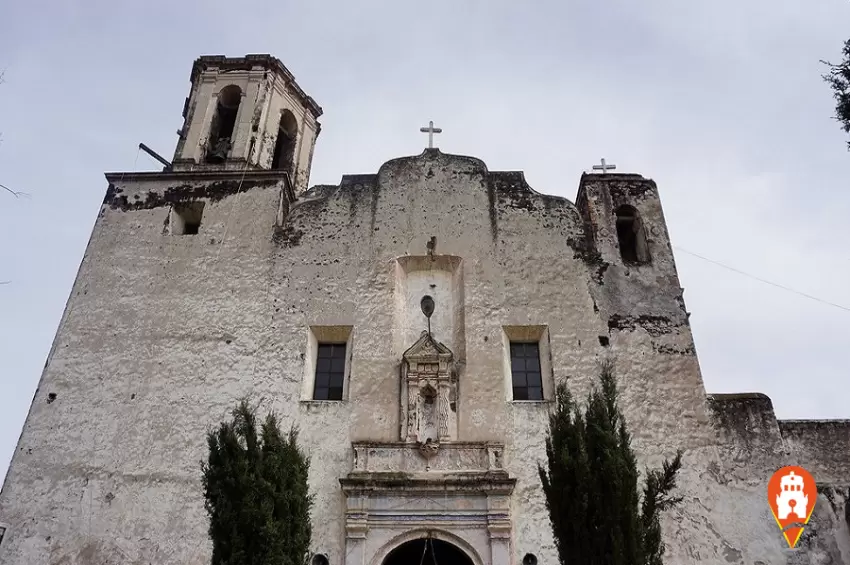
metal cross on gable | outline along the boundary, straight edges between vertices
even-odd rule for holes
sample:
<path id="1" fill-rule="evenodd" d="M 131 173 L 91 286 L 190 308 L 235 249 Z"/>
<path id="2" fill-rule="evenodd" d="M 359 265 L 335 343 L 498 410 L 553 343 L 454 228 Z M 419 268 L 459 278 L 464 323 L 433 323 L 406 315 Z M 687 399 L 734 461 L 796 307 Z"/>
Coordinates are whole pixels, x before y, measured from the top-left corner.
<path id="1" fill-rule="evenodd" d="M 420 127 L 420 132 L 429 134 L 428 143 L 428 147 L 429 149 L 433 148 L 433 134 L 438 133 L 442 133 L 442 128 L 435 128 L 433 121 L 429 121 L 429 127 Z"/>
<path id="2" fill-rule="evenodd" d="M 607 171 L 616 169 L 616 165 L 611 164 L 611 165 L 607 164 L 605 158 L 601 158 L 601 165 L 593 165 L 592 170 L 600 170 L 602 174 L 606 174 Z"/>

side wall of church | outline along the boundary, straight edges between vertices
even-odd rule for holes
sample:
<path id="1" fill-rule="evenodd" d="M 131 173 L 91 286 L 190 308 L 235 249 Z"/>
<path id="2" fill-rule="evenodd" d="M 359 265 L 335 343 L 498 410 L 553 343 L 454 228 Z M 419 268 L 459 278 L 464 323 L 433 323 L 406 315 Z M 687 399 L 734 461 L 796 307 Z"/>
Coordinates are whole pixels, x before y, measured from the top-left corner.
<path id="1" fill-rule="evenodd" d="M 206 430 L 228 415 L 238 397 L 247 394 L 276 398 L 284 384 L 276 367 L 267 367 L 253 354 L 268 343 L 274 301 L 268 286 L 273 228 L 281 194 L 278 176 L 247 175 L 240 186 L 240 175 L 174 177 L 153 174 L 113 179 L 97 220 L 0 496 L 0 521 L 9 525 L 0 550 L 0 563 L 208 563 L 210 551 L 200 481 Z M 169 235 L 171 202 L 199 200 L 205 203 L 198 235 Z"/>
<path id="2" fill-rule="evenodd" d="M 0 497 L 0 522 L 10 524 L 0 551 L 0 562 L 72 564 L 104 561 L 200 565 L 209 561 L 199 464 L 206 456 L 205 432 L 228 415 L 238 398 L 249 394 L 262 411 L 277 410 L 283 424 L 300 427 L 303 446 L 311 457 L 311 489 L 317 495 L 313 516 L 314 549 L 327 554 L 332 565 L 343 564 L 344 502 L 338 481 L 352 470 L 352 441 L 399 441 L 399 372 L 401 355 L 411 344 L 395 337 L 424 323 L 411 289 L 435 284 L 436 308 L 451 308 L 452 315 L 434 314 L 434 333 L 451 346 L 458 361 L 458 440 L 505 443 L 505 468 L 518 481 L 512 498 L 513 563 L 533 552 L 543 564 L 557 562 L 538 476 L 550 402 L 507 402 L 504 358 L 505 328 L 544 327 L 551 385 L 565 380 L 582 399 L 597 373 L 597 361 L 610 355 L 618 361 L 623 407 L 632 426 L 641 462 L 655 464 L 678 448 L 687 450 L 682 487 L 688 498 L 679 511 L 683 517 L 670 525 L 671 562 L 688 562 L 693 552 L 706 551 L 707 563 L 741 563 L 753 556 L 723 504 L 740 504 L 758 520 L 763 520 L 764 496 L 755 497 L 775 438 L 761 439 L 764 462 L 750 464 L 742 438 L 720 440 L 716 405 L 708 410 L 659 202 L 652 182 L 626 176 L 584 180 L 578 202 L 537 194 L 526 185 L 521 174 L 488 172 L 481 160 L 428 151 L 417 157 L 390 160 L 376 175 L 345 176 L 339 186 L 315 186 L 290 207 L 283 225 L 275 225 L 283 188 L 273 174 L 249 173 L 240 187 L 239 176 L 132 175 L 113 177 Z M 345 398 L 340 403 L 304 398 L 304 379 L 309 377 L 311 338 L 328 331 L 349 332 L 348 345 L 352 351 Z M 626 268 L 612 246 L 609 209 L 620 199 L 640 210 L 650 234 L 653 265 Z M 181 237 L 167 233 L 171 201 L 202 200 L 206 202 L 199 234 Z M 789 444 L 810 445 L 805 424 L 779 424 Z M 740 491 L 747 495 L 731 500 L 723 478 L 731 465 L 739 470 Z M 441 270 L 430 283 L 419 272 L 434 256 L 434 269 Z M 711 528 L 732 540 L 727 559 Z M 758 529 L 764 547 L 777 541 Z M 835 466 L 836 477 L 847 477 L 845 467 Z M 744 446 L 730 456 L 729 445 Z"/>
<path id="3" fill-rule="evenodd" d="M 666 516 L 663 526 L 668 547 L 668 560 L 672 563 L 726 563 L 764 565 L 770 564 L 785 565 L 841 564 L 850 562 L 850 535 L 848 531 L 850 483 L 850 457 L 847 450 L 850 438 L 850 421 L 777 421 L 770 398 L 762 394 L 747 393 L 743 394 L 713 394 L 708 397 L 712 426 L 718 436 L 716 446 L 693 450 L 686 455 L 678 492 L 683 498 L 682 504 Z M 818 497 L 811 520 L 795 550 L 788 548 L 771 513 L 767 498 L 767 481 L 777 470 L 786 465 L 799 465 L 810 471 L 818 485 Z"/>

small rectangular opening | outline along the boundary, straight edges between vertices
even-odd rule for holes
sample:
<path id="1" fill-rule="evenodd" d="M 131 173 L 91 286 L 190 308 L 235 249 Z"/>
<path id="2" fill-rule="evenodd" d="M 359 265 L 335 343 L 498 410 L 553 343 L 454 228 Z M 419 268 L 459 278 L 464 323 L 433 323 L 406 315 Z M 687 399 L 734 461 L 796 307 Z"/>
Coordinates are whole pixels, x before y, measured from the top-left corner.
<path id="1" fill-rule="evenodd" d="M 199 201 L 177 204 L 172 206 L 170 222 L 172 235 L 193 235 L 198 234 L 203 214 L 204 202 Z"/>

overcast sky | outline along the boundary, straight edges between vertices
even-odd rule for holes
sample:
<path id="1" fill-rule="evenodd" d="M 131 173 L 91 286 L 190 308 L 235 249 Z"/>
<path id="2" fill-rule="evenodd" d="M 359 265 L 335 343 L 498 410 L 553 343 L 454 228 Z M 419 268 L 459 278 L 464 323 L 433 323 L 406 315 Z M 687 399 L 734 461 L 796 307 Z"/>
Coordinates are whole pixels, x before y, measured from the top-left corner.
<path id="1" fill-rule="evenodd" d="M 850 30 L 850 3 L 846 0 L 575 0 L 544 2 L 471 1 L 247 2 L 149 2 L 32 0 L 4 3 L 0 25 L 0 69 L 7 70 L 0 91 L 0 182 L 32 198 L 0 197 L 0 297 L 0 478 L 5 474 L 107 186 L 103 171 L 157 170 L 157 164 L 136 149 L 141 140 L 169 158 L 173 152 L 192 61 L 200 54 L 270 53 L 278 56 L 324 109 L 310 183 L 337 183 L 343 174 L 375 172 L 386 159 L 420 153 L 427 139 L 417 130 L 431 119 L 445 131 L 436 139 L 442 151 L 478 156 L 493 170 L 522 169 L 534 190 L 574 200 L 580 175 L 603 156 L 621 172 L 638 172 L 657 180 L 673 242 L 706 386 L 709 392 L 761 391 L 771 396 L 780 418 L 850 418 L 847 361 L 849 312 L 765 284 L 687 254 L 684 250 L 850 308 L 850 237 L 850 160 L 819 59 L 837 59 Z"/>

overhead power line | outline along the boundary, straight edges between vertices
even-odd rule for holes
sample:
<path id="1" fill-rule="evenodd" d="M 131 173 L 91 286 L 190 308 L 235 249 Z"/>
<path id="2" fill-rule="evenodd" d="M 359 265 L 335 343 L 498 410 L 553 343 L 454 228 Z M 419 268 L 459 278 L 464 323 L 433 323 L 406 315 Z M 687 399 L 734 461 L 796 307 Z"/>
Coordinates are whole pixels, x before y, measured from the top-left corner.
<path id="1" fill-rule="evenodd" d="M 677 246 L 672 246 L 677 250 L 705 261 L 760 282 L 780 289 L 818 302 L 830 306 L 849 312 L 850 308 L 845 306 L 828 301 L 781 284 L 773 282 L 751 274 L 717 261 L 713 260 L 701 255 Z"/>

